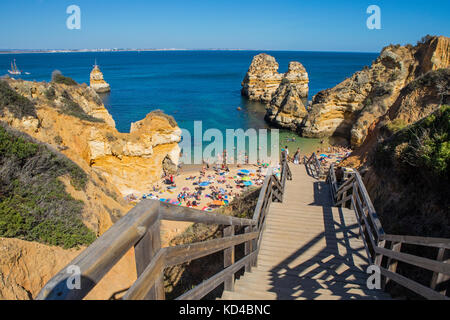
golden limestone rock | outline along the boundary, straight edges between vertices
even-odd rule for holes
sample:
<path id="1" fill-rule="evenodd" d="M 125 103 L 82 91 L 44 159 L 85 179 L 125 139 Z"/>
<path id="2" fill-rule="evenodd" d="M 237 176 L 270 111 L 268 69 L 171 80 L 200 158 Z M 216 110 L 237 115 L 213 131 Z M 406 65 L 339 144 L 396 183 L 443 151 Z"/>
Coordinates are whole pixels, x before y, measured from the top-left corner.
<path id="1" fill-rule="evenodd" d="M 96 91 L 98 93 L 105 93 L 110 92 L 110 85 L 105 81 L 103 77 L 103 73 L 100 70 L 99 66 L 95 64 L 93 69 L 90 74 L 90 87 Z"/>
<path id="2" fill-rule="evenodd" d="M 63 84 L 30 82 L 19 80 L 6 80 L 11 88 L 34 103 L 37 116 L 23 119 L 6 112 L 0 118 L 11 126 L 55 147 L 85 170 L 93 170 L 118 189 L 123 196 L 136 192 L 146 192 L 153 182 L 160 178 L 163 171 L 163 162 L 167 157 L 177 166 L 180 150 L 177 143 L 181 140 L 181 130 L 172 118 L 160 112 L 150 112 L 146 118 L 132 125 L 130 133 L 121 133 L 116 130 L 114 121 L 95 91 L 82 85 L 71 86 Z"/>
<path id="3" fill-rule="evenodd" d="M 23 98 L 14 97 L 9 105 L 0 104 L 0 120 L 15 129 L 27 134 L 37 140 L 62 153 L 79 166 L 88 176 L 85 190 L 76 190 L 72 185 L 69 177 L 63 176 L 59 178 L 63 183 L 68 194 L 84 203 L 82 211 L 82 222 L 98 236 L 105 232 L 114 222 L 129 211 L 132 206 L 125 201 L 123 197 L 132 192 L 148 192 L 151 184 L 159 179 L 167 163 L 177 166 L 180 152 L 178 144 L 181 138 L 181 132 L 174 119 L 159 111 L 149 113 L 145 119 L 132 124 L 130 133 L 121 133 L 116 130 L 114 121 L 95 91 L 85 85 L 71 85 L 56 83 L 35 82 L 7 79 L 0 83 L 4 91 L 11 90 Z M 33 299 L 45 283 L 58 271 L 80 253 L 83 248 L 67 250 L 62 248 L 23 240 L 0 238 L 0 299 Z M 89 295 L 87 299 L 107 299 L 115 292 L 128 288 L 136 278 L 136 272 L 132 250 L 116 265 Z"/>
<path id="4" fill-rule="evenodd" d="M 274 57 L 263 53 L 254 57 L 247 73 L 242 83 L 242 95 L 247 97 L 253 101 L 259 101 L 265 103 L 269 103 L 280 85 L 283 79 L 289 80 L 292 84 L 296 86 L 298 92 L 302 98 L 306 98 L 308 95 L 308 86 L 309 80 L 307 72 L 301 63 L 297 62 L 290 62 L 288 72 L 284 74 L 278 72 L 279 66 Z"/>
<path id="5" fill-rule="evenodd" d="M 320 92 L 313 97 L 311 109 L 303 122 L 301 130 L 303 137 L 315 137 L 336 136 L 345 138 L 355 147 L 360 146 L 366 137 L 372 124 L 385 114 L 397 100 L 406 86 L 427 73 L 434 70 L 449 68 L 450 64 L 450 57 L 449 38 L 441 36 L 442 37 L 426 37 L 415 46 L 408 45 L 404 46 L 396 45 L 391 45 L 383 49 L 380 55 L 370 67 L 356 73 L 335 87 Z"/>
<path id="6" fill-rule="evenodd" d="M 297 131 L 307 113 L 306 109 L 302 100 L 302 96 L 296 85 L 286 78 L 284 78 L 274 95 L 274 96 L 271 102 L 266 108 L 266 113 L 265 120 L 278 127 Z"/>

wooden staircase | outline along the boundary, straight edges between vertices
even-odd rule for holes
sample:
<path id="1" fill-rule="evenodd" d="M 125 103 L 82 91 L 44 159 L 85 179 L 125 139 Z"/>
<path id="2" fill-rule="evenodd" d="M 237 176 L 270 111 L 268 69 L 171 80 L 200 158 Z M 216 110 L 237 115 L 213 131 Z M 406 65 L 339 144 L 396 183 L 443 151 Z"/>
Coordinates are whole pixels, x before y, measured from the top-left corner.
<path id="1" fill-rule="evenodd" d="M 172 205 L 155 200 L 143 200 L 48 281 L 37 296 L 37 300 L 82 300 L 133 246 L 135 255 L 137 278 L 121 299 L 128 300 L 164 300 L 165 296 L 163 277 L 166 268 L 179 265 L 217 253 L 223 252 L 223 269 L 181 295 L 176 300 L 200 300 L 221 286 L 225 289 L 221 299 L 246 300 L 287 299 L 390 299 L 389 295 L 380 290 L 370 290 L 366 284 L 370 274 L 365 273 L 369 265 L 377 267 L 381 275 L 380 281 L 383 288 L 394 282 L 428 299 L 449 300 L 450 292 L 450 239 L 387 234 L 383 228 L 360 175 L 357 171 L 345 173 L 343 181 L 337 181 L 333 164 L 326 174 L 314 152 L 308 160 L 305 156 L 305 165 L 288 165 L 286 155 L 282 152 L 280 176 L 273 175 L 271 167 L 261 187 L 252 218 L 241 218 Z M 162 220 L 198 223 L 221 226 L 223 233 L 211 240 L 161 248 L 160 227 Z M 430 286 L 424 285 L 397 268 L 398 262 L 414 266 L 429 272 Z M 80 288 L 68 285 L 73 279 L 67 268 L 78 266 L 80 273 Z M 425 257 L 411 251 L 411 247 L 419 247 L 435 254 L 435 258 Z M 236 261 L 235 248 L 240 245 L 244 247 L 244 256 Z M 235 277 L 243 271 L 244 275 L 235 282 Z"/>
<path id="2" fill-rule="evenodd" d="M 359 237 L 359 228 L 354 211 L 333 206 L 329 183 L 311 178 L 307 173 L 304 165 L 291 165 L 292 181 L 286 181 L 286 188 L 283 198 L 283 203 L 272 203 L 268 214 L 259 252 L 257 266 L 236 281 L 234 291 L 225 291 L 222 300 L 264 300 L 279 299 L 288 300 L 323 299 L 330 300 L 353 299 L 391 299 L 388 294 L 380 290 L 372 290 L 367 288 L 366 282 L 369 276 L 366 272 L 369 262 L 363 242 Z"/>

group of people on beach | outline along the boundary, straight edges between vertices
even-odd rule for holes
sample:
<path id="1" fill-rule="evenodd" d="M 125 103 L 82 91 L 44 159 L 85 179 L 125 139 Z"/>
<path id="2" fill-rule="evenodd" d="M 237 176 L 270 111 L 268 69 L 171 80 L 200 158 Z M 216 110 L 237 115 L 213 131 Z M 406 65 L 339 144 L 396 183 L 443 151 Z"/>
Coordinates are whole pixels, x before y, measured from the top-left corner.
<path id="1" fill-rule="evenodd" d="M 294 154 L 293 157 L 290 157 L 288 146 L 286 146 L 280 150 L 283 152 L 284 152 L 289 162 L 293 162 L 295 164 L 300 164 L 301 151 L 300 148 L 297 148 L 297 150 Z"/>

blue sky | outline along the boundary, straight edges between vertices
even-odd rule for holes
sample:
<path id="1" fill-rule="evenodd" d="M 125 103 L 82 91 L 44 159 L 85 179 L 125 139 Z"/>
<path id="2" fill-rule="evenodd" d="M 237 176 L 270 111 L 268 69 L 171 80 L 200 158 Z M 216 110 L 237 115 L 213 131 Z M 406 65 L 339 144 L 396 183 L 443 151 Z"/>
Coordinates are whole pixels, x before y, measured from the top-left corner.
<path id="1" fill-rule="evenodd" d="M 1 0 L 0 5 L 0 49 L 37 49 L 54 48 L 65 49 L 94 48 L 186 48 L 191 49 L 232 48 L 262 50 L 352 51 L 377 52 L 390 43 L 415 43 L 426 34 L 450 35 L 450 25 L 448 15 L 450 8 L 450 0 L 386 0 L 382 1 L 344 0 L 337 1 L 323 0 L 270 0 L 226 0 L 126 0 L 19 0 L 9 1 Z M 66 8 L 73 3 L 81 8 L 81 30 L 67 30 L 66 25 Z M 366 21 L 369 16 L 366 12 L 367 7 L 373 4 L 381 8 L 382 30 L 369 30 L 366 26 Z"/>

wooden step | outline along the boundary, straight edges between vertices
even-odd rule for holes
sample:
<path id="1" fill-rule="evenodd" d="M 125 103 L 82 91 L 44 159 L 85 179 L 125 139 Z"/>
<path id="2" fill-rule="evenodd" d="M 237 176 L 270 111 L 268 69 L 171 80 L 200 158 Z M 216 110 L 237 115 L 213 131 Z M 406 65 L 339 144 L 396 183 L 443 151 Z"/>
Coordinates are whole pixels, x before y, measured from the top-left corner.
<path id="1" fill-rule="evenodd" d="M 260 292 L 269 292 L 280 293 L 284 295 L 300 296 L 304 296 L 311 293 L 341 296 L 347 295 L 374 296 L 380 296 L 386 294 L 379 290 L 374 290 L 368 289 L 365 285 L 353 284 L 346 284 L 343 282 L 336 283 L 336 282 L 305 279 L 297 279 L 297 281 L 293 281 L 290 277 L 289 279 L 276 279 L 273 284 L 256 279 L 247 279 L 236 282 L 235 290 L 244 292 L 247 291 L 251 292 L 255 291 Z"/>
<path id="2" fill-rule="evenodd" d="M 270 280 L 268 279 L 284 278 L 288 277 L 313 279 L 323 281 L 332 281 L 337 282 L 354 283 L 364 285 L 366 284 L 368 278 L 368 274 L 358 272 L 350 274 L 338 275 L 337 274 L 315 273 L 308 274 L 304 276 L 299 276 L 298 272 L 287 270 L 278 273 L 274 271 L 264 271 L 257 267 L 252 268 L 252 272 L 245 273 L 242 279 L 246 279 L 248 277 L 257 276 L 264 280 L 265 279 Z"/>
<path id="3" fill-rule="evenodd" d="M 308 299 L 315 300 L 332 300 L 334 299 L 331 297 L 339 297 L 333 300 L 335 300 L 366 299 L 375 299 L 379 300 L 378 296 L 379 294 L 368 295 L 365 291 L 356 289 L 351 289 L 347 292 L 338 292 L 335 294 L 332 290 L 322 289 L 307 291 L 300 290 L 296 292 L 293 290 L 282 288 L 277 288 L 272 291 L 263 291 L 259 288 L 256 287 L 239 285 L 235 287 L 235 291 L 230 294 L 229 296 L 252 297 L 248 299 L 275 300 L 304 300 Z"/>

